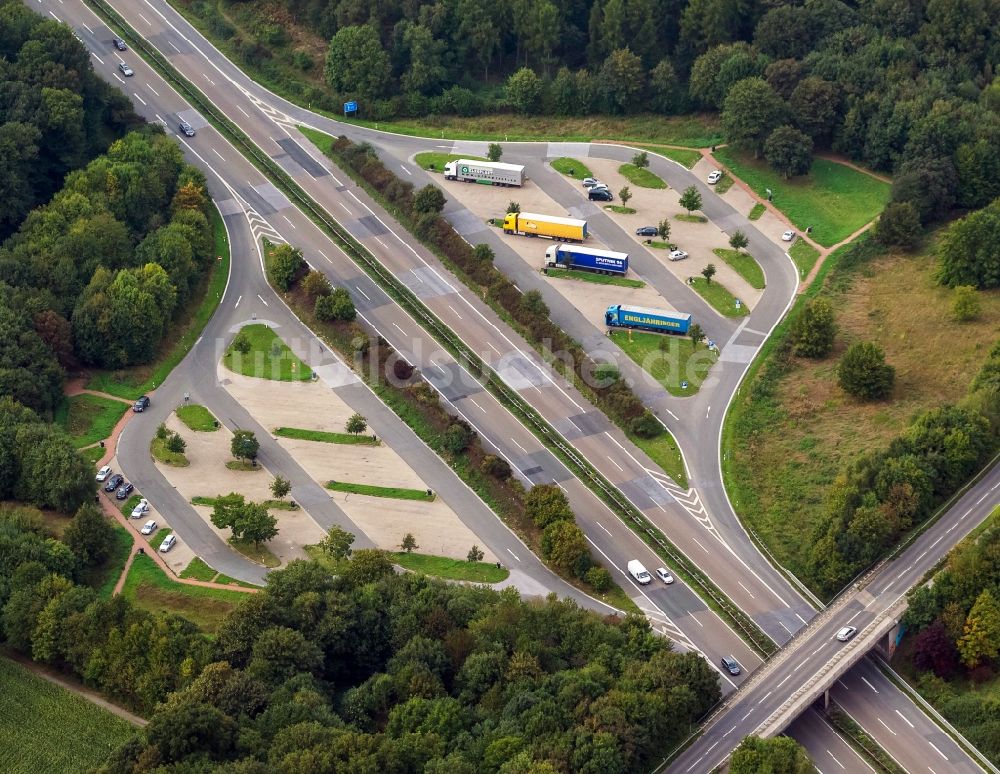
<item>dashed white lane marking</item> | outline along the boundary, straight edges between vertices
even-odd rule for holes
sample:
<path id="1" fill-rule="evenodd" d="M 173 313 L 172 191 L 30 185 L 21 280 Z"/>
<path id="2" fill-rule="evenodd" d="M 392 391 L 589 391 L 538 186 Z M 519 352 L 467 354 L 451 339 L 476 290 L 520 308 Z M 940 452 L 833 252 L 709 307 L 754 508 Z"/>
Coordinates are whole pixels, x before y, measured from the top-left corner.
<path id="1" fill-rule="evenodd" d="M 95 59 L 96 59 L 103 65 L 104 65 L 104 61 L 96 54 L 92 52 L 91 52 Z"/>
<path id="2" fill-rule="evenodd" d="M 461 315 L 459 315 L 455 309 L 449 304 L 448 303 L 448 307 L 455 315 L 460 320 L 462 319 Z"/>
<path id="3" fill-rule="evenodd" d="M 618 471 L 624 472 L 624 468 L 621 467 L 611 456 L 607 455 L 606 454 L 607 459 L 614 465 L 620 470 Z"/>
<path id="4" fill-rule="evenodd" d="M 61 21 L 58 16 L 50 10 L 49 9 L 49 13 L 56 21 L 61 23 Z"/>
<path id="5" fill-rule="evenodd" d="M 862 676 L 861 678 L 864 683 L 875 693 L 878 694 L 879 692 L 866 678 Z"/>
<path id="6" fill-rule="evenodd" d="M 612 534 L 604 525 L 599 522 L 596 522 L 600 528 L 604 530 L 610 537 Z"/>
<path id="7" fill-rule="evenodd" d="M 518 561 L 521 561 L 517 555 L 509 548 L 505 549 Z"/>
<path id="8" fill-rule="evenodd" d="M 840 767 L 842 769 L 846 770 L 846 767 L 835 757 L 831 751 L 827 749 L 826 751 L 830 756 Z"/>
<path id="9" fill-rule="evenodd" d="M 182 52 L 170 41 L 168 41 L 168 43 L 174 50 L 178 55 Z"/>
<path id="10" fill-rule="evenodd" d="M 896 714 L 907 723 L 907 724 L 911 729 L 915 727 L 903 713 L 899 709 L 895 709 Z"/>
<path id="11" fill-rule="evenodd" d="M 116 72 L 112 74 L 124 85 L 125 83 L 123 79 L 122 79 Z"/>
<path id="12" fill-rule="evenodd" d="M 948 757 L 932 742 L 931 743 L 928 739 L 928 743 L 945 761 L 949 761 Z"/>
<path id="13" fill-rule="evenodd" d="M 141 19 L 142 18 L 147 24 L 147 25 L 152 26 L 151 22 L 140 12 L 137 12 Z"/>
<path id="14" fill-rule="evenodd" d="M 317 252 L 328 261 L 332 262 L 330 258 L 320 249 L 318 249 Z"/>
<path id="15" fill-rule="evenodd" d="M 234 308 L 238 307 L 242 299 L 242 295 L 240 295 L 236 302 L 234 306 Z"/>
<path id="16" fill-rule="evenodd" d="M 353 214 L 351 210 L 342 202 L 338 202 L 338 203 L 348 214 L 349 215 L 353 216 Z"/>
<path id="17" fill-rule="evenodd" d="M 135 92 L 133 93 L 136 99 L 144 105 L 142 106 L 148 106 L 145 100 L 143 100 L 141 96 L 137 95 L 139 94 Z"/>
<path id="18" fill-rule="evenodd" d="M 224 157 L 214 148 L 212 148 L 213 151 L 224 163 L 225 161 Z"/>
<path id="19" fill-rule="evenodd" d="M 387 246 L 380 238 L 376 236 L 375 238 L 377 242 L 385 248 L 387 248 Z"/>
<path id="20" fill-rule="evenodd" d="M 286 221 L 292 228 L 296 228 L 294 224 L 288 217 L 283 215 L 282 217 L 286 220 Z"/>
<path id="21" fill-rule="evenodd" d="M 211 85 L 215 86 L 215 84 L 207 74 L 208 73 L 202 73 L 205 78 Z"/>
<path id="22" fill-rule="evenodd" d="M 355 286 L 359 293 L 361 293 L 370 303 L 371 299 L 364 291 L 360 286 Z"/>
<path id="23" fill-rule="evenodd" d="M 160 96 L 159 94 L 152 86 L 147 83 L 146 85 L 152 93 L 158 97 Z"/>
<path id="24" fill-rule="evenodd" d="M 485 413 L 485 409 L 473 398 L 470 398 L 470 401 L 479 409 Z"/>
<path id="25" fill-rule="evenodd" d="M 894 736 L 897 736 L 896 732 L 889 727 L 881 718 L 877 717 L 878 722 L 888 731 Z"/>
<path id="26" fill-rule="evenodd" d="M 263 297 L 259 294 L 257 294 L 257 296 L 265 306 L 268 306 L 268 302 L 262 298 Z"/>
<path id="27" fill-rule="evenodd" d="M 756 598 L 754 594 L 741 582 L 738 579 L 738 585 L 752 598 L 750 599 L 754 599 Z"/>
<path id="28" fill-rule="evenodd" d="M 527 454 L 527 450 L 516 440 L 512 438 L 511 440 L 522 452 L 523 453 Z"/>
<path id="29" fill-rule="evenodd" d="M 250 118 L 249 114 L 244 110 L 241 106 L 237 105 L 237 109 L 241 112 L 248 118 Z"/>
<path id="30" fill-rule="evenodd" d="M 676 421 L 680 421 L 678 417 L 673 412 L 668 409 L 665 409 L 668 414 Z"/>
<path id="31" fill-rule="evenodd" d="M 709 415 L 711 410 L 711 406 L 709 406 L 706 411 L 706 417 L 707 419 Z"/>
<path id="32" fill-rule="evenodd" d="M 401 169 L 408 175 L 412 175 L 412 174 L 405 165 L 400 165 Z"/>
<path id="33" fill-rule="evenodd" d="M 701 549 L 707 553 L 710 553 L 706 547 L 696 538 L 692 536 L 692 539 Z"/>
<path id="34" fill-rule="evenodd" d="M 405 335 L 405 332 L 397 323 L 393 322 L 392 324 L 402 333 Z"/>
<path id="35" fill-rule="evenodd" d="M 82 25 L 86 30 L 92 34 L 95 34 L 93 30 L 85 23 L 82 23 Z"/>
<path id="36" fill-rule="evenodd" d="M 769 691 L 767 694 L 758 701 L 758 705 L 764 702 L 766 699 L 772 695 L 773 691 Z"/>

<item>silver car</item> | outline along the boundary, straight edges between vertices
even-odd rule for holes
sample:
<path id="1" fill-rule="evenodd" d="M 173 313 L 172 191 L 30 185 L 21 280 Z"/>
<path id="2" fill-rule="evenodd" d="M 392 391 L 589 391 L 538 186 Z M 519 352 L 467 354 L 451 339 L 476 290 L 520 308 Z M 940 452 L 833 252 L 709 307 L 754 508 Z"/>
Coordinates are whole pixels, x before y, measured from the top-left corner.
<path id="1" fill-rule="evenodd" d="M 846 626 L 837 631 L 836 639 L 841 642 L 847 642 L 856 634 L 857 628 L 853 626 Z"/>
<path id="2" fill-rule="evenodd" d="M 130 77 L 134 75 L 134 71 L 124 62 L 119 62 L 118 68 L 125 77 Z"/>
<path id="3" fill-rule="evenodd" d="M 157 522 L 154 520 L 150 520 L 145 523 L 141 529 L 141 534 L 146 535 L 150 535 L 156 530 L 157 526 Z"/>

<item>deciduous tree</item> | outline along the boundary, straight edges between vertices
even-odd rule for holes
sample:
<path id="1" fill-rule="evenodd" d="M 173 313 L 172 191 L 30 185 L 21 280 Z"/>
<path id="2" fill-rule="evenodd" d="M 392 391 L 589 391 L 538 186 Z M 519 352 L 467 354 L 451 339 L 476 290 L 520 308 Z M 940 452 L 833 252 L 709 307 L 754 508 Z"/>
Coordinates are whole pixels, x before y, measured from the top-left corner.
<path id="1" fill-rule="evenodd" d="M 724 103 L 721 118 L 723 129 L 729 142 L 737 148 L 751 152 L 756 159 L 763 150 L 765 141 L 774 130 L 783 123 L 786 113 L 785 103 L 767 82 L 757 76 L 737 82 L 729 91 Z"/>
<path id="2" fill-rule="evenodd" d="M 812 162 L 812 139 L 806 134 L 790 126 L 781 126 L 770 133 L 764 145 L 764 155 L 769 164 L 786 179 L 790 177 L 806 174 L 810 169 Z"/>
<path id="3" fill-rule="evenodd" d="M 839 384 L 850 395 L 867 400 L 883 399 L 890 396 L 894 382 L 895 372 L 893 367 L 885 362 L 885 353 L 875 342 L 856 342 L 848 348 L 838 365 L 837 371 Z"/>
<path id="4" fill-rule="evenodd" d="M 791 332 L 795 353 L 801 357 L 818 358 L 825 357 L 832 349 L 836 333 L 836 326 L 833 306 L 826 297 L 820 296 L 807 303 L 793 321 Z"/>
<path id="5" fill-rule="evenodd" d="M 702 206 L 702 198 L 700 193 L 696 187 L 692 185 L 683 190 L 679 200 L 680 205 L 686 209 L 689 213 L 695 210 L 699 210 Z"/>
<path id="6" fill-rule="evenodd" d="M 234 457 L 241 460 L 255 460 L 258 454 L 260 445 L 253 432 L 248 430 L 237 430 L 233 435 L 231 442 L 231 452 Z"/>

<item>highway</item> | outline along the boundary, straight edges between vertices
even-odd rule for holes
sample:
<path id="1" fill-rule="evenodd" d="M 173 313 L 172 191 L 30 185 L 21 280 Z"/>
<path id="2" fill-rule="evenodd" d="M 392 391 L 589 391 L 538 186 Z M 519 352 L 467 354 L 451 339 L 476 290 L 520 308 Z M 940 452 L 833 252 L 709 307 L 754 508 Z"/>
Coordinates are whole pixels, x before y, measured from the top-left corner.
<path id="1" fill-rule="evenodd" d="M 562 379 L 546 370 L 532 349 L 508 329 L 480 300 L 455 283 L 431 255 L 407 239 L 389 217 L 294 133 L 296 121 L 322 126 L 325 120 L 268 95 L 199 38 L 165 3 L 115 3 L 117 10 L 322 205 L 485 359 L 689 556 L 695 559 L 725 592 L 777 641 L 784 642 L 814 614 L 811 606 L 757 551 L 739 524 L 722 489 L 719 467 L 717 438 L 728 401 L 765 334 L 787 309 L 796 278 L 783 252 L 752 229 L 745 228 L 768 275 L 769 290 L 783 287 L 777 278 L 789 273 L 787 297 L 760 304 L 744 327 L 730 330 L 720 317 L 718 330 L 708 329 L 723 343 L 723 359 L 713 372 L 714 383 L 674 412 L 672 396 L 660 395 L 653 404 L 685 450 L 693 488 L 679 489 Z M 137 77 L 121 84 L 145 114 L 171 127 L 182 117 L 200 131 L 196 138 L 181 141 L 194 162 L 219 179 L 226 192 L 212 190 L 218 200 L 239 205 L 227 218 L 227 226 L 242 218 L 304 249 L 309 260 L 335 282 L 351 289 L 364 320 L 415 363 L 451 406 L 530 483 L 555 482 L 564 487 L 598 558 L 617 571 L 617 578 L 659 628 L 683 646 L 702 650 L 714 666 L 722 655 L 734 655 L 751 670 L 761 662 L 690 589 L 683 586 L 639 588 L 622 571 L 629 558 L 641 558 L 650 568 L 660 563 L 635 535 L 471 377 L 245 160 L 130 52 Z M 275 315 L 275 301 L 257 267 L 244 271 L 255 256 L 234 253 L 234 277 L 247 273 L 243 306 L 214 331 L 223 341 L 250 311 L 253 297 L 261 320 Z M 72 23 L 99 60 L 98 71 L 115 77 L 109 31 L 100 28 L 87 10 L 60 4 L 49 13 Z M 262 460 L 294 476 L 320 524 L 339 523 L 344 516 L 310 497 L 310 485 L 275 445 Z M 214 360 L 203 359 L 195 369 L 203 377 L 194 394 L 213 407 L 225 398 L 213 394 Z M 730 231 L 739 224 L 721 200 L 708 194 L 703 212 Z M 408 157 L 428 141 L 384 136 L 379 146 Z M 676 186 L 671 177 L 691 174 L 654 156 L 654 170 Z M 546 144 L 516 150 L 516 154 L 548 156 Z M 247 420 L 231 405 L 223 414 L 235 423 Z M 621 149 L 590 146 L 588 152 L 626 153 Z M 369 140 L 375 133 L 351 127 L 348 131 Z M 510 548 L 512 567 L 526 559 Z M 616 239 L 614 230 L 602 228 L 602 238 Z M 345 131 L 344 125 L 329 121 L 331 132 Z"/>

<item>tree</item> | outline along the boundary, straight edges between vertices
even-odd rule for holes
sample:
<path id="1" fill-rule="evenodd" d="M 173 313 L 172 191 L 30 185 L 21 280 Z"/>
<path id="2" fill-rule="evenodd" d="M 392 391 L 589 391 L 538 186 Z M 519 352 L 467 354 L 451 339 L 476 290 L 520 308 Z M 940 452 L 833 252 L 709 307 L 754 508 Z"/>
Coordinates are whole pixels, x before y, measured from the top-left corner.
<path id="1" fill-rule="evenodd" d="M 839 384 L 847 393 L 855 397 L 867 400 L 883 399 L 890 395 L 894 383 L 895 371 L 893 367 L 885 362 L 885 353 L 875 342 L 856 342 L 850 346 L 841 359 L 837 368 Z"/>
<path id="2" fill-rule="evenodd" d="M 911 249 L 917 245 L 922 233 L 922 228 L 917 210 L 913 203 L 909 201 L 887 203 L 874 228 L 874 236 L 877 242 L 887 247 L 897 247 L 905 249 Z"/>
<path id="3" fill-rule="evenodd" d="M 86 503 L 79 508 L 63 533 L 62 540 L 84 565 L 95 566 L 100 564 L 108 557 L 115 542 L 114 529 L 109 521 L 97 507 L 90 503 Z"/>
<path id="4" fill-rule="evenodd" d="M 797 127 L 819 144 L 825 143 L 839 123 L 841 106 L 841 93 L 838 85 L 816 77 L 807 77 L 796 86 L 790 97 L 790 111 Z"/>
<path id="5" fill-rule="evenodd" d="M 712 277 L 716 274 L 716 268 L 714 263 L 709 263 L 701 272 L 702 276 L 705 278 L 706 284 L 711 284 Z"/>
<path id="6" fill-rule="evenodd" d="M 729 142 L 739 149 L 752 152 L 755 158 L 759 157 L 767 138 L 783 121 L 786 111 L 784 102 L 767 82 L 757 76 L 740 81 L 733 85 L 725 99 L 721 116 L 722 127 Z"/>
<path id="7" fill-rule="evenodd" d="M 749 240 L 743 231 L 737 230 L 730 236 L 729 245 L 738 253 L 749 245 Z"/>
<path id="8" fill-rule="evenodd" d="M 351 322 L 356 318 L 357 312 L 353 301 L 347 290 L 343 288 L 334 288 L 330 294 L 317 297 L 314 306 L 314 313 L 318 319 L 325 321 Z"/>
<path id="9" fill-rule="evenodd" d="M 440 188 L 433 184 L 427 184 L 416 192 L 413 199 L 413 208 L 416 213 L 439 213 L 443 210 L 446 200 L 444 195 Z"/>
<path id="10" fill-rule="evenodd" d="M 641 151 L 633 156 L 631 163 L 634 166 L 638 168 L 648 168 L 649 164 L 649 159 L 647 151 Z"/>
<path id="11" fill-rule="evenodd" d="M 946 679 L 953 677 L 957 671 L 959 664 L 958 652 L 954 643 L 948 635 L 944 625 L 939 621 L 935 621 L 917 633 L 913 645 L 913 663 L 919 669 L 932 671 L 939 677 Z"/>
<path id="12" fill-rule="evenodd" d="M 520 213 L 521 209 L 520 204 L 514 201 L 510 201 L 507 206 L 506 211 L 507 214 L 516 213 Z"/>
<path id="13" fill-rule="evenodd" d="M 334 525 L 328 530 L 327 534 L 318 546 L 326 556 L 335 561 L 340 561 L 349 558 L 352 551 L 351 546 L 355 539 L 355 535 L 347 531 L 336 525 Z"/>
<path id="14" fill-rule="evenodd" d="M 347 421 L 345 425 L 346 432 L 352 435 L 359 435 L 367 430 L 367 423 L 366 418 L 358 413 L 354 413 Z"/>
<path id="15" fill-rule="evenodd" d="M 630 113 L 639 107 L 645 87 L 645 74 L 641 59 L 626 48 L 612 51 L 604 62 L 598 75 L 599 88 L 610 111 L 614 113 Z"/>
<path id="16" fill-rule="evenodd" d="M 186 448 L 186 442 L 177 432 L 173 432 L 166 438 L 166 447 L 169 452 L 176 454 L 182 454 Z"/>
<path id="17" fill-rule="evenodd" d="M 631 192 L 628 186 L 624 186 L 619 192 L 619 196 L 622 202 L 622 206 L 625 207 L 627 206 L 627 202 L 632 198 Z"/>
<path id="18" fill-rule="evenodd" d="M 232 493 L 216 498 L 210 520 L 219 529 L 230 528 L 232 535 L 232 539 L 237 542 L 249 542 L 258 545 L 274 537 L 278 531 L 276 527 L 277 521 L 275 517 L 271 516 L 264 505 L 246 501 L 242 494 Z"/>
<path id="19" fill-rule="evenodd" d="M 811 167 L 813 143 L 811 138 L 806 134 L 790 126 L 781 126 L 770 133 L 764 145 L 764 155 L 769 164 L 787 180 L 790 177 L 806 174 Z"/>
<path id="20" fill-rule="evenodd" d="M 766 739 L 750 735 L 742 741 L 731 757 L 729 768 L 730 774 L 759 774 L 764 771 L 773 774 L 810 774 L 813 770 L 813 765 L 804 748 L 791 738 L 783 736 Z"/>
<path id="21" fill-rule="evenodd" d="M 473 246 L 473 257 L 478 261 L 485 263 L 492 263 L 495 257 L 494 251 L 492 249 L 488 244 L 480 243 Z"/>
<path id="22" fill-rule="evenodd" d="M 305 268 L 306 264 L 301 251 L 287 244 L 283 244 L 272 248 L 267 261 L 269 280 L 280 290 L 286 292 L 290 290 L 299 273 Z"/>
<path id="23" fill-rule="evenodd" d="M 270 485 L 270 490 L 273 496 L 277 499 L 282 499 L 290 493 L 292 486 L 289 480 L 280 475 L 275 476 Z"/>
<path id="24" fill-rule="evenodd" d="M 469 551 L 466 558 L 469 563 L 475 563 L 480 561 L 484 558 L 484 553 L 477 545 L 473 545 Z"/>
<path id="25" fill-rule="evenodd" d="M 695 210 L 699 210 L 702 206 L 702 198 L 700 192 L 693 184 L 683 191 L 679 201 L 680 205 L 686 209 L 689 213 Z"/>
<path id="26" fill-rule="evenodd" d="M 234 338 L 231 344 L 231 348 L 242 355 L 248 355 L 252 348 L 252 343 L 248 334 L 242 329 Z"/>
<path id="27" fill-rule="evenodd" d="M 541 548 L 542 556 L 565 573 L 577 574 L 582 560 L 589 557 L 589 549 L 583 531 L 572 521 L 561 520 L 549 524 L 543 531 L 541 541 Z M 588 570 L 590 566 L 583 568 L 583 575 Z"/>
<path id="28" fill-rule="evenodd" d="M 689 328 L 688 335 L 692 342 L 693 349 L 697 349 L 700 342 L 704 340 L 706 336 L 702 327 L 697 323 L 693 323 Z"/>
<path id="29" fill-rule="evenodd" d="M 233 457 L 242 460 L 255 460 L 259 451 L 259 442 L 252 431 L 244 430 L 236 430 L 231 440 L 231 452 Z"/>
<path id="30" fill-rule="evenodd" d="M 1000 243 L 1000 198 L 984 209 L 974 212 L 950 225 L 943 236 L 938 252 L 939 256 L 938 279 L 941 283 L 950 286 L 967 285 L 985 289 L 1000 287 L 1000 252 L 997 248 Z"/>
<path id="31" fill-rule="evenodd" d="M 1000 650 L 1000 606 L 989 588 L 980 593 L 967 616 L 963 634 L 957 644 L 962 663 L 969 669 L 973 669 L 985 661 L 996 659 Z"/>
<path id="32" fill-rule="evenodd" d="M 412 533 L 406 533 L 403 538 L 400 546 L 404 552 L 409 553 L 419 547 Z"/>
<path id="33" fill-rule="evenodd" d="M 328 295 L 332 292 L 332 287 L 330 282 L 326 276 L 321 272 L 317 270 L 311 270 L 302 281 L 302 289 L 312 298 Z"/>
<path id="34" fill-rule="evenodd" d="M 683 99 L 680 85 L 674 68 L 669 58 L 665 57 L 656 65 L 650 73 L 649 82 L 649 89 L 651 93 L 650 107 L 660 114 L 669 114 L 680 112 Z"/>
<path id="35" fill-rule="evenodd" d="M 925 224 L 943 218 L 955 204 L 958 186 L 958 177 L 951 158 L 917 158 L 903 162 L 898 168 L 893 180 L 891 200 L 895 202 L 910 201 L 915 207 L 920 217 L 921 222 Z"/>
<path id="36" fill-rule="evenodd" d="M 956 320 L 960 322 L 968 322 L 978 318 L 981 311 L 981 304 L 975 288 L 971 286 L 960 285 L 955 287 L 952 294 L 952 313 Z"/>
<path id="37" fill-rule="evenodd" d="M 657 232 L 661 240 L 665 242 L 669 239 L 671 228 L 670 222 L 668 218 L 663 218 L 659 223 L 657 227 Z"/>
<path id="38" fill-rule="evenodd" d="M 526 312 L 536 318 L 547 318 L 551 313 L 540 292 L 533 289 L 521 296 L 520 306 Z"/>
<path id="39" fill-rule="evenodd" d="M 375 99 L 384 93 L 390 82 L 391 66 L 389 55 L 382 45 L 378 32 L 374 26 L 366 24 L 359 26 L 346 26 L 338 30 L 331 40 L 327 54 L 324 72 L 327 83 L 337 92 L 345 94 L 355 92 L 363 99 Z"/>
<path id="40" fill-rule="evenodd" d="M 503 154 L 502 146 L 498 143 L 490 143 L 488 147 L 487 157 L 492 162 L 499 162 L 499 161 Z"/>
<path id="41" fill-rule="evenodd" d="M 566 520 L 573 521 L 574 515 L 566 495 L 556 484 L 539 484 L 532 487 L 525 497 L 525 513 L 538 527 L 543 528 L 554 522 Z"/>
<path id="42" fill-rule="evenodd" d="M 792 323 L 791 333 L 795 354 L 803 357 L 814 358 L 823 358 L 832 350 L 836 332 L 836 326 L 833 306 L 825 296 L 820 296 L 807 303 Z"/>
<path id="43" fill-rule="evenodd" d="M 509 77 L 505 88 L 507 99 L 513 108 L 519 112 L 525 114 L 531 113 L 536 106 L 541 94 L 542 84 L 534 71 L 526 67 L 522 67 Z"/>

